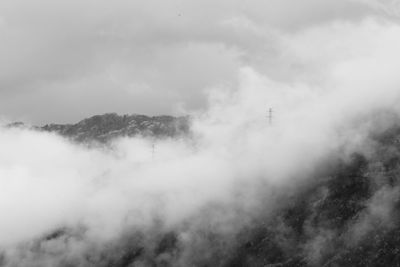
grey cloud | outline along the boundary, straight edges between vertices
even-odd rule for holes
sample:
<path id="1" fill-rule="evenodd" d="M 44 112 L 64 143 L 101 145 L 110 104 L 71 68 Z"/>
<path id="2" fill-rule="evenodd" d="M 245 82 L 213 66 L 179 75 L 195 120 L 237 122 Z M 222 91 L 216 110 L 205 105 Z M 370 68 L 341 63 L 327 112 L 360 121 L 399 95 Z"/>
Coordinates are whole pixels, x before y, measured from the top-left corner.
<path id="1" fill-rule="evenodd" d="M 287 77 L 286 72 L 279 74 L 281 67 L 278 63 L 281 59 L 280 35 L 335 20 L 359 20 L 374 13 L 374 9 L 366 3 L 345 0 L 320 2 L 315 0 L 291 1 L 286 0 L 252 1 L 189 1 L 177 0 L 165 2 L 155 1 L 77 1 L 49 1 L 5 0 L 0 3 L 0 94 L 0 113 L 12 118 L 24 118 L 38 123 L 72 121 L 92 113 L 99 113 L 105 111 L 118 111 L 146 113 L 173 113 L 181 104 L 190 110 L 205 107 L 204 91 L 211 86 L 227 83 L 234 87 L 237 81 L 237 71 L 244 66 L 250 66 L 277 77 Z M 118 100 L 111 102 L 104 99 L 105 95 Z"/>

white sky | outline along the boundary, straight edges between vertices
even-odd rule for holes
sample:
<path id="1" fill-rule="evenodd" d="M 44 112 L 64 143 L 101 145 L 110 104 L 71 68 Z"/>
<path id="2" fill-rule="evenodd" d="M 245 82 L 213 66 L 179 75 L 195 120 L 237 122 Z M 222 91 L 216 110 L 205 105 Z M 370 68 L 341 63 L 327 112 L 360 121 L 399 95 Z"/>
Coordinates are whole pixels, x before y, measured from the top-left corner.
<path id="1" fill-rule="evenodd" d="M 331 23 L 357 23 L 369 17 L 380 17 L 397 22 L 398 6 L 397 1 L 371 0 L 173 0 L 166 1 L 145 0 L 112 0 L 0 0 L 0 116 L 13 120 L 23 120 L 38 124 L 53 122 L 74 122 L 88 116 L 107 112 L 157 114 L 174 114 L 206 108 L 206 91 L 211 87 L 220 86 L 234 89 L 238 81 L 238 71 L 244 67 L 250 67 L 272 79 L 287 81 L 304 79 L 304 70 L 308 68 L 308 60 L 288 58 L 283 40 L 291 36 L 301 36 L 302 32 Z M 309 42 L 309 49 L 317 51 L 330 40 L 320 43 Z"/>

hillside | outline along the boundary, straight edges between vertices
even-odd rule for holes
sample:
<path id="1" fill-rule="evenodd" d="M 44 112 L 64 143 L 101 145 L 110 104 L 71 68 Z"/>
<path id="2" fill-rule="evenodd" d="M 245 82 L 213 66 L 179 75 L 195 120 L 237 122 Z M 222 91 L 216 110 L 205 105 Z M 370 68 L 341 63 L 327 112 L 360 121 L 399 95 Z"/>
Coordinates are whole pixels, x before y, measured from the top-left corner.
<path id="1" fill-rule="evenodd" d="M 281 208 L 276 210 L 272 217 L 266 221 L 255 223 L 253 228 L 242 232 L 239 245 L 235 249 L 232 258 L 222 265 L 227 266 L 327 266 L 400 266 L 400 186 L 400 128 L 393 128 L 374 138 L 376 150 L 373 155 L 368 157 L 358 154 L 354 154 L 349 161 L 339 160 L 329 163 L 330 167 L 323 170 L 311 178 L 311 182 L 289 197 L 282 199 L 283 203 Z"/>
<path id="2" fill-rule="evenodd" d="M 98 115 L 85 119 L 75 124 L 48 124 L 38 129 L 53 132 L 80 142 L 85 141 L 95 141 L 104 142 L 116 137 L 149 136 L 157 138 L 175 137 L 187 134 L 189 129 L 189 121 L 188 117 L 156 116 L 152 117 L 143 115 L 119 115 L 115 113 L 107 113 L 109 114 Z"/>
<path id="3" fill-rule="evenodd" d="M 85 234 L 85 229 L 60 228 L 22 248 L 21 257 L 27 261 L 53 258 L 55 266 L 113 266 L 117 267 L 140 266 L 246 266 L 253 267 L 264 266 L 285 267 L 308 266 L 400 266 L 400 127 L 394 127 L 371 138 L 375 148 L 371 155 L 353 154 L 348 161 L 340 158 L 332 158 L 307 178 L 307 182 L 286 194 L 279 195 L 276 200 L 278 204 L 275 209 L 264 214 L 262 210 L 234 234 L 224 234 L 214 225 L 205 223 L 196 227 L 184 222 L 171 229 L 165 229 L 161 223 L 158 227 L 140 231 L 134 229 L 125 233 L 117 240 L 110 241 L 106 246 L 91 245 L 78 255 L 64 255 L 62 250 L 51 256 L 45 247 L 56 242 L 65 243 L 82 240 Z M 76 124 L 66 125 L 53 124 L 44 126 L 41 130 L 55 132 L 78 141 L 96 140 L 102 142 L 118 136 L 133 136 L 138 135 L 162 137 L 179 136 L 189 132 L 188 119 L 165 116 L 149 117 L 141 115 L 121 116 L 114 114 L 107 114 L 88 118 Z M 217 206 L 203 211 L 209 216 L 217 216 L 223 211 Z M 182 237 L 188 231 L 194 232 L 195 238 L 188 243 Z M 6 265 L 8 259 L 0 257 L 0 266 Z M 192 220 L 202 222 L 202 213 Z"/>

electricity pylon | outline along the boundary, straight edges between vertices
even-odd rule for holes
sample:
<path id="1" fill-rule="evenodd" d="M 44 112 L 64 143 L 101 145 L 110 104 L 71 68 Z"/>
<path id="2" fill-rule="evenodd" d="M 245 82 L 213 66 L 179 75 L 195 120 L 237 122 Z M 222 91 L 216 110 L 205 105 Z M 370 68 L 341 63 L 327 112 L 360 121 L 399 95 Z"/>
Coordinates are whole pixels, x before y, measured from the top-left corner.
<path id="1" fill-rule="evenodd" d="M 267 117 L 268 119 L 269 125 L 273 124 L 272 123 L 273 112 L 272 108 L 269 108 Z"/>
<path id="2" fill-rule="evenodd" d="M 152 158 L 154 161 L 155 157 L 155 143 L 153 140 L 152 145 Z"/>

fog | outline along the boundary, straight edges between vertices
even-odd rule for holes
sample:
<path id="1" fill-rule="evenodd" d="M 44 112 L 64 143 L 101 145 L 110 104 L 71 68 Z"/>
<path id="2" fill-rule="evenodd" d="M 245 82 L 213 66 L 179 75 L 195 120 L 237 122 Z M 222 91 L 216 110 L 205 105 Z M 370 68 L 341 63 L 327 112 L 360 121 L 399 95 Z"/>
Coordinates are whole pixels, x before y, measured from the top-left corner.
<path id="1" fill-rule="evenodd" d="M 370 132 L 383 131 L 395 122 L 389 119 L 376 123 L 376 115 L 386 111 L 399 116 L 400 78 L 397 73 L 399 66 L 400 26 L 390 21 L 370 18 L 359 22 L 332 22 L 294 33 L 279 35 L 279 43 L 285 53 L 281 55 L 282 66 L 289 69 L 298 67 L 290 81 L 275 79 L 248 66 L 243 66 L 239 72 L 237 88 L 221 85 L 207 87 L 207 110 L 192 113 L 191 136 L 187 138 L 160 140 L 155 143 L 155 156 L 152 155 L 152 140 L 144 138 L 119 138 L 109 146 L 90 147 L 70 141 L 57 135 L 23 128 L 0 128 L 0 215 L 0 242 L 6 266 L 54 266 L 69 257 L 76 260 L 75 265 L 84 264 L 81 254 L 109 246 L 130 233 L 142 232 L 145 237 L 141 242 L 150 247 L 159 232 L 178 231 L 178 240 L 182 245 L 183 249 L 174 266 L 185 266 L 191 246 L 202 247 L 197 229 L 210 229 L 222 235 L 231 236 L 259 215 L 266 216 L 274 209 L 280 196 L 304 183 L 323 161 L 333 157 L 347 158 L 353 152 L 372 153 L 369 138 Z M 44 256 L 37 256 L 29 245 L 59 229 L 68 229 L 60 238 L 50 238 L 42 243 L 40 249 Z M 273 108 L 272 123 L 267 120 L 267 110 Z"/>

